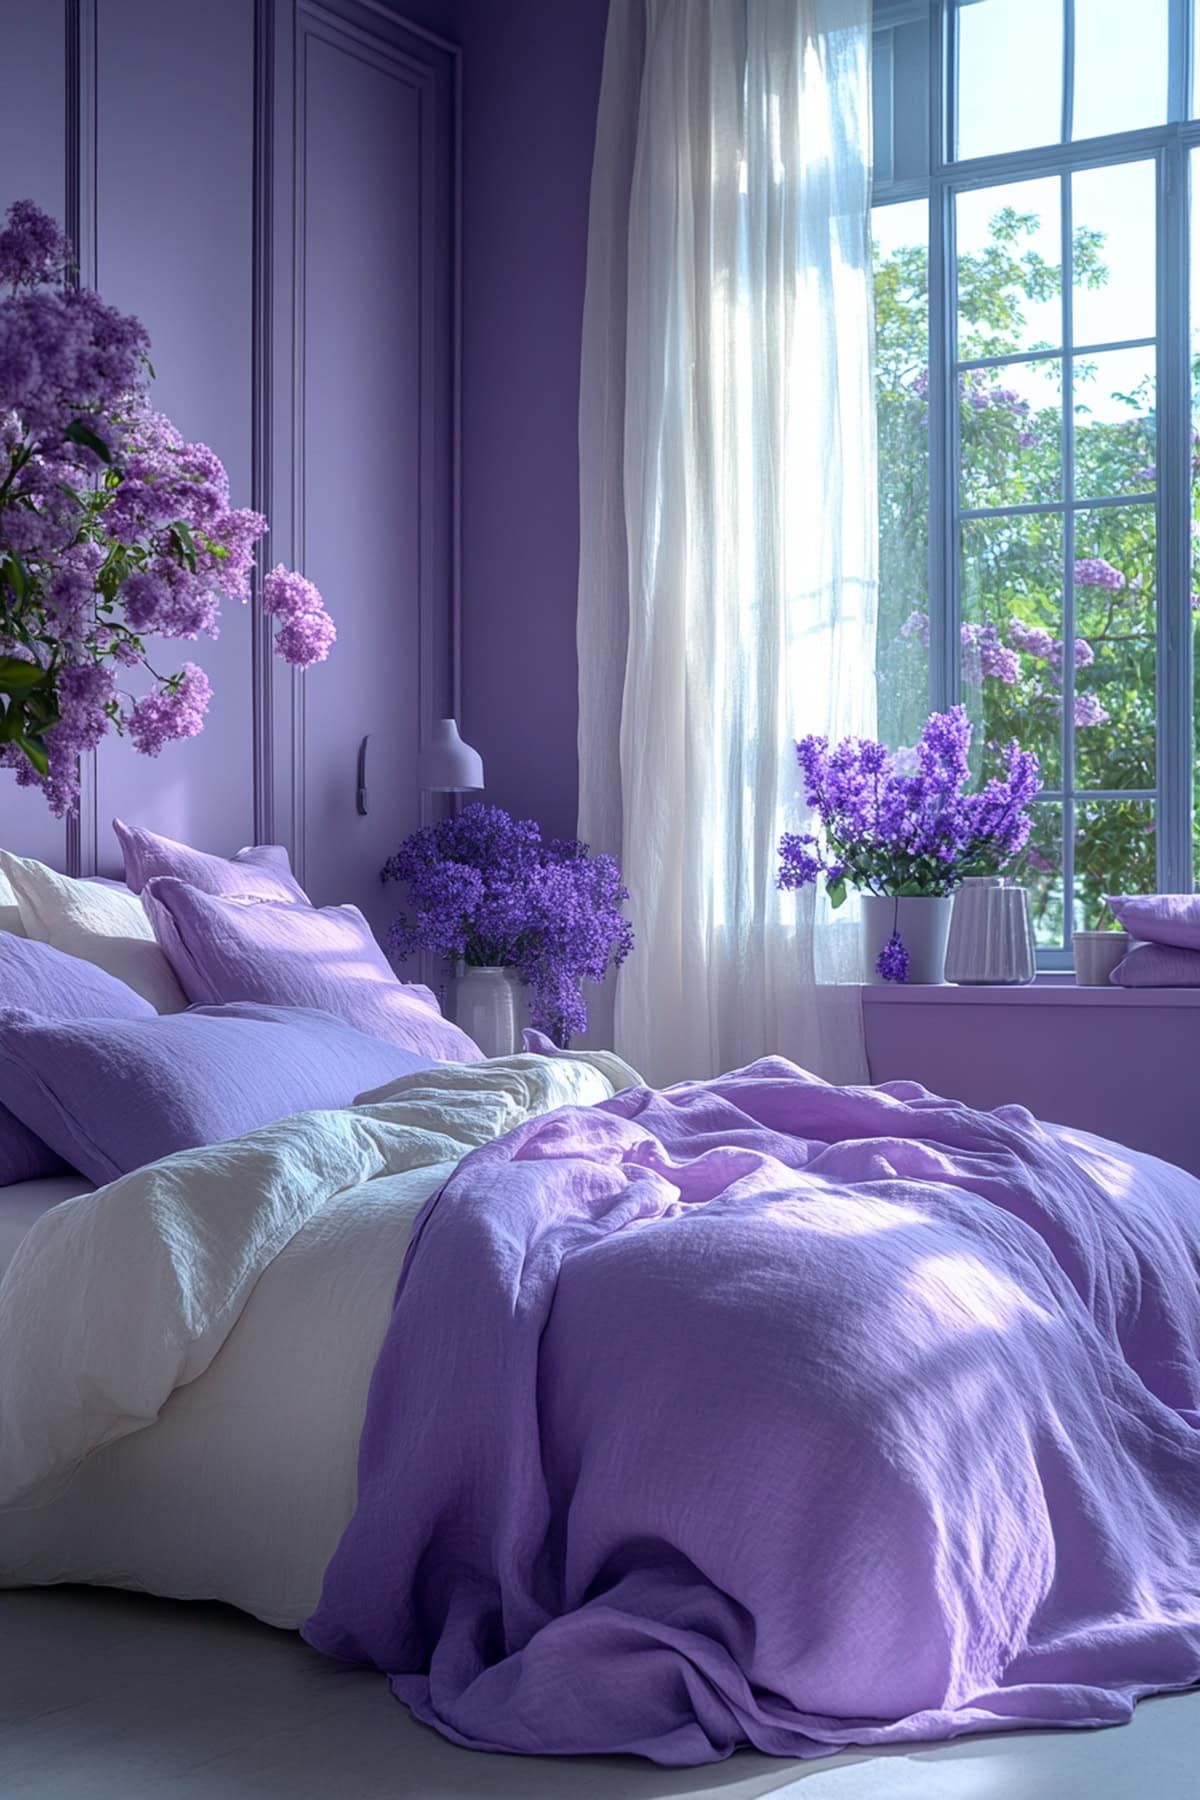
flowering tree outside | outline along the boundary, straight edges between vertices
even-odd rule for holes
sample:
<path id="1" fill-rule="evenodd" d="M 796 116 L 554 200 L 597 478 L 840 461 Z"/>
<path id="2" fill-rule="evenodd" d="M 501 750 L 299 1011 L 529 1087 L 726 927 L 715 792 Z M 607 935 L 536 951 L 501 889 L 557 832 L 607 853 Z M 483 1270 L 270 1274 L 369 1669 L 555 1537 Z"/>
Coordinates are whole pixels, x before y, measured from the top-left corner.
<path id="1" fill-rule="evenodd" d="M 1075 632 L 1069 651 L 1062 642 L 1064 525 L 1058 514 L 995 516 L 963 522 L 961 647 L 963 696 L 978 727 L 977 754 L 985 774 L 999 773 L 1004 748 L 1014 738 L 1037 757 L 1047 789 L 1062 786 L 1063 663 L 1068 654 L 1074 666 L 1075 789 L 1117 790 L 1155 787 L 1156 512 L 1152 500 L 1077 511 L 1073 564 Z M 876 280 L 881 533 L 880 710 L 893 741 L 912 741 L 927 710 L 928 388 L 928 262 L 925 248 L 912 245 L 876 259 Z M 1037 363 L 963 372 L 960 383 L 961 505 L 966 510 L 1058 500 L 1062 489 L 1062 388 L 1060 359 L 1050 355 Z M 1075 493 L 1090 498 L 1145 493 L 1156 484 L 1153 351 L 1139 376 L 1127 353 L 1075 360 Z M 1058 294 L 1061 271 L 1032 248 L 1037 218 L 1005 207 L 994 216 L 987 248 L 959 259 L 960 360 L 1029 351 L 1023 307 Z M 1153 805 L 1144 799 L 1077 801 L 1075 829 L 1075 926 L 1107 924 L 1104 893 L 1153 890 L 1156 877 Z M 1056 943 L 1073 923 L 1062 918 L 1062 805 L 1042 802 L 1018 873 L 1032 888 L 1040 941 Z M 1078 230 L 1074 246 L 1076 286 L 1102 287 L 1107 277 L 1100 234 Z"/>
<path id="2" fill-rule="evenodd" d="M 72 249 L 54 221 L 29 201 L 11 206 L 0 240 L 0 767 L 12 770 L 19 785 L 39 787 L 59 817 L 78 802 L 78 757 L 116 729 L 146 756 L 201 732 L 212 691 L 203 669 L 188 660 L 176 672 L 159 673 L 147 640 L 216 637 L 222 600 L 248 600 L 255 544 L 268 527 L 261 514 L 232 506 L 228 476 L 217 454 L 206 445 L 188 442 L 149 402 L 149 339 L 141 322 L 110 307 L 95 291 L 71 285 Z M 304 668 L 326 657 L 337 633 L 314 584 L 279 565 L 263 582 L 263 608 L 280 622 L 274 647 L 289 663 Z M 137 696 L 121 690 L 122 673 L 142 670 Z"/>

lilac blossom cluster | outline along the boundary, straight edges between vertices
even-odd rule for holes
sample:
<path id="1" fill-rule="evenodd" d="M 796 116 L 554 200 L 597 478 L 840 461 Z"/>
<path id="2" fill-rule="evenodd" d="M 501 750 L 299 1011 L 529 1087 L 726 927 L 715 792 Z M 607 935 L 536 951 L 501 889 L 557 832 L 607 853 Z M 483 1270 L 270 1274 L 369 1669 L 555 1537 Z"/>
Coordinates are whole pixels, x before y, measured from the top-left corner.
<path id="1" fill-rule="evenodd" d="M 201 731 L 212 688 L 196 663 L 165 677 L 151 668 L 144 639 L 216 637 L 223 600 L 249 600 L 256 544 L 268 527 L 261 514 L 232 505 L 229 480 L 218 455 L 205 444 L 188 442 L 147 400 L 149 340 L 140 322 L 109 307 L 95 292 L 70 286 L 71 247 L 55 222 L 28 200 L 12 205 L 0 235 L 0 283 L 10 291 L 0 302 L 0 766 L 12 769 L 19 785 L 40 787 L 55 814 L 68 812 L 78 799 L 78 758 L 115 728 L 147 755 Z M 337 633 L 314 586 L 280 568 L 264 584 L 264 611 L 282 619 L 275 647 L 287 661 L 303 668 L 325 657 Z M 139 666 L 148 671 L 153 687 L 137 699 L 118 691 L 117 672 Z"/>
<path id="2" fill-rule="evenodd" d="M 1042 441 L 1039 433 L 1031 427 L 1031 403 L 1014 389 L 998 385 L 988 386 L 985 373 L 978 371 L 967 371 L 960 376 L 960 397 L 963 404 L 975 415 L 991 413 L 1011 421 L 1010 428 L 1016 428 L 1018 448 L 1034 449 Z M 923 366 L 909 383 L 909 391 L 920 406 L 917 422 L 922 428 L 928 425 L 929 370 Z"/>
<path id="3" fill-rule="evenodd" d="M 1013 740 L 1003 753 L 1003 775 L 990 778 L 978 792 L 966 793 L 972 728 L 963 707 L 931 716 L 913 749 L 894 753 L 875 740 L 847 738 L 831 747 L 826 737 L 808 736 L 797 744 L 806 804 L 819 821 L 820 833 L 784 834 L 780 842 L 779 887 L 798 890 L 823 876 L 831 903 L 840 905 L 848 888 L 893 898 L 947 895 L 967 876 L 993 873 L 1017 855 L 1028 839 L 1031 823 L 1028 807 L 1041 786 L 1038 760 Z M 903 980 L 908 956 L 898 940 L 886 947 L 876 967 L 886 980 Z"/>
<path id="4" fill-rule="evenodd" d="M 582 983 L 603 981 L 610 967 L 621 965 L 634 945 L 633 930 L 620 908 L 629 897 L 615 859 L 576 841 L 544 840 L 535 821 L 513 819 L 505 810 L 473 802 L 457 815 L 413 833 L 384 867 L 383 878 L 405 884 L 410 912 L 399 915 L 389 930 L 389 944 L 402 959 L 421 952 L 475 966 L 512 968 L 531 990 L 531 1022 L 562 1046 L 588 1026 Z"/>
<path id="5" fill-rule="evenodd" d="M 964 623 L 960 629 L 963 680 L 972 688 L 980 689 L 985 680 L 996 680 L 1007 686 L 1015 686 L 1022 677 L 1021 654 L 1047 665 L 1051 690 L 1062 686 L 1063 642 L 1044 627 L 1029 625 L 1014 616 L 1009 621 L 1005 638 L 994 624 Z M 1073 714 L 1077 728 L 1106 724 L 1112 717 L 1094 692 L 1075 692 Z M 930 641 L 929 615 L 914 610 L 899 629 L 901 638 L 917 638 L 926 649 Z M 1074 666 L 1077 670 L 1096 663 L 1092 645 L 1083 637 L 1074 638 Z M 1033 695 L 1037 699 L 1044 691 L 1035 679 Z M 1057 710 L 1062 711 L 1061 699 L 1056 700 Z"/>
<path id="6" fill-rule="evenodd" d="M 960 379 L 960 391 L 965 402 L 974 413 L 995 412 L 1008 416 L 1017 426 L 1018 444 L 1021 449 L 1033 448 L 1040 442 L 1038 434 L 1029 428 L 1030 402 L 1011 387 L 985 385 L 986 378 L 979 372 L 966 372 Z"/>

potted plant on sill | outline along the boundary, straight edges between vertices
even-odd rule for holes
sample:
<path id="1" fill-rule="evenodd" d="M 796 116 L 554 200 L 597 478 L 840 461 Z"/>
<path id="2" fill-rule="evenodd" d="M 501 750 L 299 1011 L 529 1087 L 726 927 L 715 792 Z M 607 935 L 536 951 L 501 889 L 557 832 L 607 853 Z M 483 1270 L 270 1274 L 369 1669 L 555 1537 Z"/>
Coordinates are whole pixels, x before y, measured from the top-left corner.
<path id="1" fill-rule="evenodd" d="M 520 1048 L 524 1018 L 563 1048 L 588 1025 L 583 982 L 602 982 L 611 966 L 619 966 L 633 947 L 633 928 L 620 909 L 627 896 L 616 860 L 574 840 L 545 840 L 533 820 L 515 820 L 503 810 L 476 801 L 456 815 L 411 834 L 385 866 L 382 877 L 404 883 L 411 912 L 399 915 L 389 930 L 388 944 L 401 960 L 422 951 L 461 966 L 455 999 L 455 1019 L 488 1055 L 507 1055 Z"/>
<path id="2" fill-rule="evenodd" d="M 1037 758 L 1012 740 L 1002 755 L 1003 775 L 989 779 L 977 793 L 966 793 L 972 728 L 963 707 L 930 716 L 915 747 L 892 752 L 875 740 L 845 738 L 832 747 L 824 736 L 808 736 L 796 745 L 808 805 L 819 823 L 820 833 L 784 834 L 780 843 L 779 887 L 798 890 L 823 877 L 831 905 L 840 906 L 851 889 L 861 896 L 864 961 L 868 982 L 935 983 L 942 981 L 954 891 L 968 878 L 997 875 L 1027 841 L 1032 823 L 1028 807 L 1042 785 Z"/>

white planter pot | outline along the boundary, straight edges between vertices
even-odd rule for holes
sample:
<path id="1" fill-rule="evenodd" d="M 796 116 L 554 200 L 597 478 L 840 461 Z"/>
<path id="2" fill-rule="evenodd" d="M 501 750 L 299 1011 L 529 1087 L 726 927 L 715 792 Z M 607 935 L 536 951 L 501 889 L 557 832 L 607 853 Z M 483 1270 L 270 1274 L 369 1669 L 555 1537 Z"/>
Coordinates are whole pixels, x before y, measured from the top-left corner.
<path id="1" fill-rule="evenodd" d="M 1022 985 L 1033 981 L 1036 971 L 1035 947 L 1027 889 L 1009 885 L 1001 877 L 966 878 L 955 895 L 945 968 L 946 980 L 959 985 Z"/>
<path id="2" fill-rule="evenodd" d="M 486 1056 L 509 1056 L 522 1049 L 522 1032 L 528 1021 L 528 1004 L 525 989 L 514 971 L 504 967 L 481 967 L 466 965 L 459 971 L 455 991 L 455 1021 L 479 1046 Z"/>
<path id="3" fill-rule="evenodd" d="M 870 985 L 888 985 L 875 968 L 879 957 L 894 931 L 898 932 L 909 958 L 907 981 L 909 985 L 940 984 L 944 978 L 945 957 L 953 904 L 953 897 L 909 897 L 899 898 L 860 895 L 861 932 L 863 951 L 863 981 Z"/>

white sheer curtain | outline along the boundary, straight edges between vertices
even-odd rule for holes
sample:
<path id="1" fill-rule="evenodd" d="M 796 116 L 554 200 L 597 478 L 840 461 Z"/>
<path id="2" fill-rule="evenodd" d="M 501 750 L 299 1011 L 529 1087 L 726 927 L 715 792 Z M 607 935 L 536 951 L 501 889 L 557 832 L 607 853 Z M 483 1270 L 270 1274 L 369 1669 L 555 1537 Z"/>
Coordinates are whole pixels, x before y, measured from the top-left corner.
<path id="1" fill-rule="evenodd" d="M 799 826 L 802 804 L 792 740 L 806 733 L 873 730 L 876 538 L 869 208 L 869 0 L 612 0 L 592 185 L 581 395 L 581 572 L 579 598 L 581 836 L 621 855 L 639 942 L 616 982 L 615 1045 L 655 1082 L 711 1074 L 775 1051 L 835 1080 L 866 1080 L 859 992 L 857 982 L 856 921 L 814 899 L 776 891 L 779 831 Z"/>

